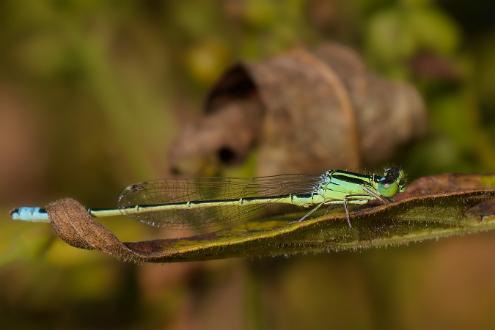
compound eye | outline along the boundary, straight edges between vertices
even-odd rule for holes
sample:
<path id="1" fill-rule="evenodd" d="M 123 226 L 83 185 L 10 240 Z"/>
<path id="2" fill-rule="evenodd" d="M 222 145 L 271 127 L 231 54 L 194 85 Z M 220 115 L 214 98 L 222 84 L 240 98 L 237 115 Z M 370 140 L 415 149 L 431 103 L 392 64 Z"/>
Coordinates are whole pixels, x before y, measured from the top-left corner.
<path id="1" fill-rule="evenodd" d="M 392 197 L 397 194 L 398 190 L 398 185 L 394 183 L 384 183 L 378 185 L 378 190 L 379 194 L 385 197 Z"/>

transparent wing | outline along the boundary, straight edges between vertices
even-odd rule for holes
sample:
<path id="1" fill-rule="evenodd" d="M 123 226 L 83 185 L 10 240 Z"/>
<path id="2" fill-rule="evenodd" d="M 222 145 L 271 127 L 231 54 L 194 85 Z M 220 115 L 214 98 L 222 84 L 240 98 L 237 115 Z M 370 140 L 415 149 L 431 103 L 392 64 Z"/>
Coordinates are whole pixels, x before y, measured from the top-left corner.
<path id="1" fill-rule="evenodd" d="M 166 179 L 133 184 L 124 189 L 119 198 L 119 207 L 125 215 L 125 209 L 137 205 L 150 205 L 187 202 L 221 200 L 230 200 L 253 197 L 280 197 L 292 194 L 310 193 L 321 180 L 320 176 L 298 175 L 278 175 L 276 176 L 252 178 L 247 179 L 214 177 L 210 178 L 176 179 Z M 290 208 L 290 205 L 283 205 L 275 203 L 270 204 L 223 206 L 215 206 L 182 210 L 172 210 L 134 214 L 127 215 L 145 223 L 159 227 L 166 226 L 172 228 L 190 227 L 198 229 L 216 227 L 225 227 L 234 222 L 244 221 L 277 211 L 281 208 Z"/>

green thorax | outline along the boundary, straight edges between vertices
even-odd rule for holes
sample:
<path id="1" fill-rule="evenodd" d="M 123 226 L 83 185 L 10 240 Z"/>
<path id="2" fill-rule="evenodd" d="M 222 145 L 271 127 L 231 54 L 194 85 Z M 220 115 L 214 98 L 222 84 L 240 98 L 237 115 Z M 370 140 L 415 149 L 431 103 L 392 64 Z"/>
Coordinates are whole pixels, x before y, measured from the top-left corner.
<path id="1" fill-rule="evenodd" d="M 368 196 L 367 199 L 376 199 L 369 193 L 371 191 L 384 198 L 390 198 L 394 196 L 399 192 L 404 190 L 404 175 L 403 171 L 397 168 L 390 168 L 385 170 L 383 177 L 377 174 L 368 175 L 338 170 L 331 170 L 322 175 L 322 180 L 315 189 L 315 193 L 320 195 L 326 200 L 343 199 L 347 196 L 352 195 L 357 195 Z"/>

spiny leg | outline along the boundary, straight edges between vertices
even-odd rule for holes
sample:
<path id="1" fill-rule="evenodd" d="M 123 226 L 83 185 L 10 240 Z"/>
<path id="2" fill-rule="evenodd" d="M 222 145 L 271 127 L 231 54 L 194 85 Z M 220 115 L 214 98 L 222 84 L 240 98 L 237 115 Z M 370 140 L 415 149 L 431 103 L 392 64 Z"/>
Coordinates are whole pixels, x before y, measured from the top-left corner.
<path id="1" fill-rule="evenodd" d="M 357 204 L 364 204 L 370 200 L 370 197 L 374 197 L 374 195 L 358 194 L 351 194 L 346 196 L 345 196 L 343 201 L 344 207 L 346 214 L 346 219 L 349 226 L 352 230 L 352 226 L 350 220 L 350 215 L 348 207 L 349 201 L 363 202 Z M 304 220 L 315 212 L 323 205 L 328 205 L 335 204 L 334 201 L 329 201 L 325 202 L 322 202 L 312 209 L 297 221 L 300 222 Z M 339 204 L 343 202 L 341 200 L 341 202 Z"/>
<path id="2" fill-rule="evenodd" d="M 300 222 L 304 220 L 316 211 L 323 205 L 326 203 L 323 202 L 319 204 L 311 210 L 298 220 L 298 222 Z"/>
<path id="3" fill-rule="evenodd" d="M 344 207 L 346 215 L 346 218 L 349 228 L 352 229 L 352 225 L 351 225 L 349 212 L 348 207 L 348 197 L 347 195 L 344 199 Z"/>
<path id="4" fill-rule="evenodd" d="M 389 204 L 390 202 L 390 200 L 388 198 L 381 196 L 378 192 L 371 188 L 364 186 L 363 185 L 363 189 L 371 196 L 382 202 L 382 204 Z"/>
<path id="5" fill-rule="evenodd" d="M 349 202 L 350 201 L 361 202 L 358 204 L 364 204 L 368 202 L 370 197 L 370 195 L 360 194 L 351 194 L 344 197 L 343 202 L 344 207 L 346 215 L 346 219 L 349 226 L 352 230 L 352 226 L 350 220 L 350 215 L 348 206 Z"/>

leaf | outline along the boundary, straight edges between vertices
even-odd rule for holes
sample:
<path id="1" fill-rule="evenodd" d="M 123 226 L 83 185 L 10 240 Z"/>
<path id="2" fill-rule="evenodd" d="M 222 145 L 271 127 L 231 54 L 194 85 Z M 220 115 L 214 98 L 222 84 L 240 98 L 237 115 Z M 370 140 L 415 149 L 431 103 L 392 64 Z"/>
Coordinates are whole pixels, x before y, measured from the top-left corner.
<path id="1" fill-rule="evenodd" d="M 189 237 L 172 239 L 165 239 L 137 242 L 122 242 L 112 233 L 98 223 L 86 212 L 86 208 L 76 201 L 68 198 L 57 201 L 47 206 L 51 223 L 59 237 L 68 243 L 79 248 L 96 249 L 125 261 L 142 262 L 164 262 L 202 260 L 232 257 L 258 257 L 325 253 L 333 251 L 365 249 L 373 247 L 396 246 L 425 240 L 490 230 L 495 228 L 495 176 L 445 174 L 421 178 L 411 184 L 406 192 L 401 194 L 390 204 L 369 206 L 351 213 L 352 229 L 348 227 L 343 210 L 338 209 L 327 215 L 299 222 L 292 222 L 297 216 L 286 215 L 243 224 L 221 231 Z"/>
<path id="2" fill-rule="evenodd" d="M 379 164 L 389 159 L 400 146 L 424 134 L 427 121 L 424 103 L 416 89 L 409 85 L 380 77 L 367 68 L 359 54 L 347 47 L 334 43 L 323 43 L 317 47 L 294 49 L 260 61 L 239 63 L 226 70 L 212 88 L 206 100 L 202 118 L 187 126 L 177 137 L 171 147 L 169 161 L 174 173 L 190 176 L 210 176 L 221 168 L 241 163 L 256 152 L 256 176 L 263 176 L 285 173 L 321 173 L 326 167 L 356 169 L 362 164 Z"/>

